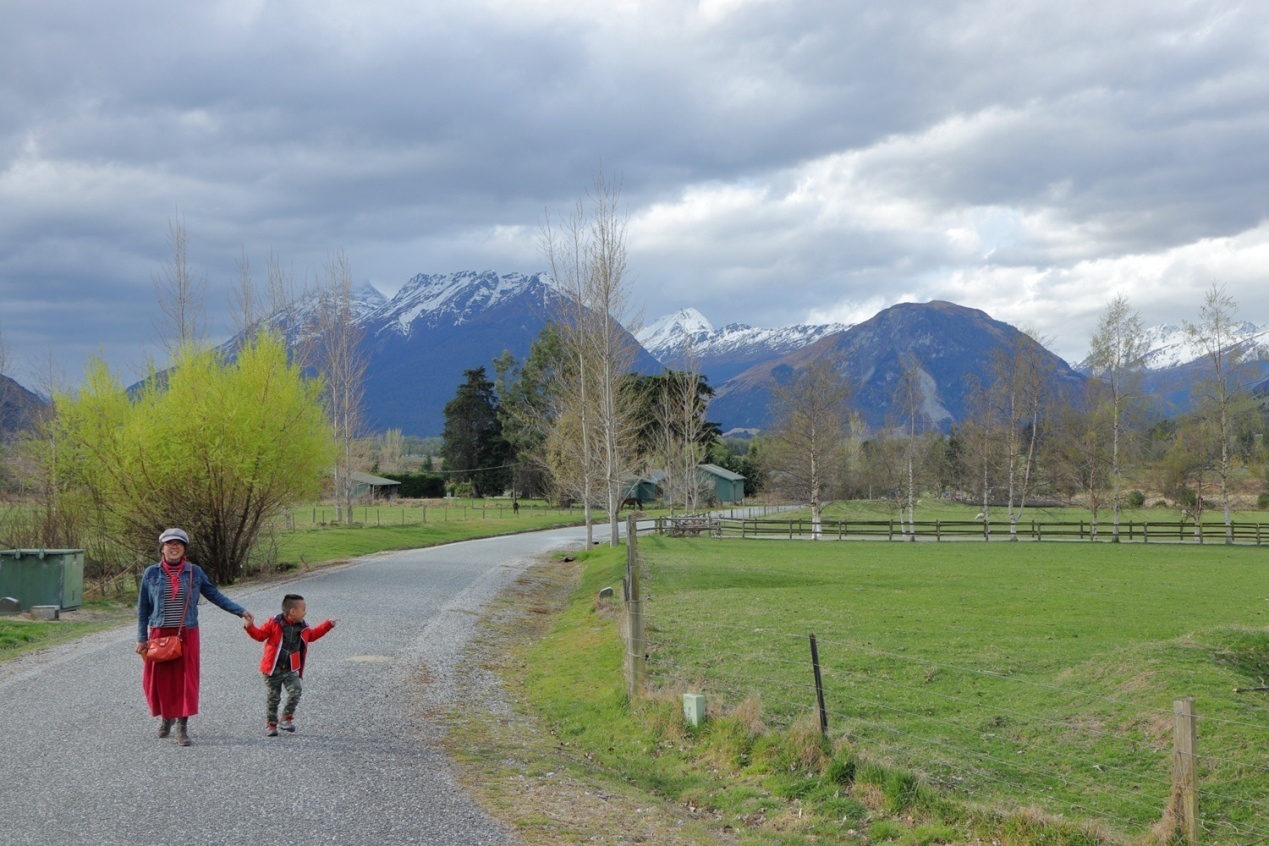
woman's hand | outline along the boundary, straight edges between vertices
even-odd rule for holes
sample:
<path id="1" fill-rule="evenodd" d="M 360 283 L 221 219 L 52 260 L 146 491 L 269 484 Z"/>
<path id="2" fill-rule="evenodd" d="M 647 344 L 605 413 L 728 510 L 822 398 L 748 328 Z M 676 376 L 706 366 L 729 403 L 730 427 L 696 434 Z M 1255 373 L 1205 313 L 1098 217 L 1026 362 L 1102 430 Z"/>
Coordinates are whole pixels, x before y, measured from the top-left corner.
<path id="1" fill-rule="evenodd" d="M 147 649 L 147 642 L 138 642 L 136 645 L 135 651 L 137 655 L 144 657 Z"/>
<path id="2" fill-rule="evenodd" d="M 244 611 L 242 618 L 244 621 L 244 628 L 250 626 L 254 626 L 254 616 L 248 611 Z"/>

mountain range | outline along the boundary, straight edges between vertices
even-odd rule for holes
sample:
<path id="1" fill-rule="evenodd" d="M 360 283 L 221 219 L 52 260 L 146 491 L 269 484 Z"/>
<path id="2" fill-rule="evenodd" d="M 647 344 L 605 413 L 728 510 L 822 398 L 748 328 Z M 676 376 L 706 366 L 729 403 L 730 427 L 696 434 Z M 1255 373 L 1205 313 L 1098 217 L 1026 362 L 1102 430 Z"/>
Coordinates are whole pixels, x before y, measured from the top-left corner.
<path id="1" fill-rule="evenodd" d="M 720 384 L 749 368 L 785 354 L 797 351 L 829 335 L 844 331 L 851 327 L 844 324 L 802 325 L 773 329 L 753 327 L 736 322 L 716 330 L 696 308 L 686 308 L 657 320 L 637 332 L 636 337 L 645 349 L 665 367 L 683 370 L 689 361 L 702 372 L 708 374 L 712 384 Z"/>
<path id="2" fill-rule="evenodd" d="M 902 370 L 914 364 L 919 368 L 924 413 L 930 424 L 943 428 L 963 419 L 969 382 L 988 383 L 992 353 L 1004 347 L 1027 345 L 1047 363 L 1053 390 L 1066 390 L 1079 385 L 1086 376 L 1009 325 L 973 308 L 937 301 L 894 305 L 861 324 L 802 325 L 769 329 L 733 323 L 716 330 L 697 309 L 684 309 L 654 321 L 631 338 L 639 347 L 635 369 L 643 373 L 682 368 L 690 358 L 717 391 L 709 416 L 726 430 L 767 428 L 772 385 L 793 376 L 815 358 L 830 355 L 841 361 L 855 388 L 853 403 L 872 426 L 884 425 L 892 418 L 891 397 Z M 364 385 L 365 422 L 372 432 L 396 427 L 411 435 L 437 435 L 443 427 L 443 408 L 464 380 L 463 371 L 484 366 L 492 379 L 492 362 L 506 350 L 522 361 L 541 329 L 562 311 L 563 299 L 548 275 L 465 271 L 446 275 L 420 274 L 409 280 L 390 299 L 369 285 L 354 291 L 354 309 L 367 362 Z M 1161 397 L 1161 411 L 1185 410 L 1201 366 L 1179 327 L 1163 326 L 1150 329 L 1151 353 L 1147 387 Z M 0 430 L 13 429 L 30 418 L 40 399 L 6 378 L 0 379 Z M 311 329 L 311 304 L 271 320 L 292 341 Z M 1265 340 L 1269 330 L 1247 324 L 1241 328 L 1248 342 Z M 1256 379 L 1269 381 L 1269 367 L 1261 366 Z M 234 337 L 221 348 L 231 353 L 239 341 Z"/>

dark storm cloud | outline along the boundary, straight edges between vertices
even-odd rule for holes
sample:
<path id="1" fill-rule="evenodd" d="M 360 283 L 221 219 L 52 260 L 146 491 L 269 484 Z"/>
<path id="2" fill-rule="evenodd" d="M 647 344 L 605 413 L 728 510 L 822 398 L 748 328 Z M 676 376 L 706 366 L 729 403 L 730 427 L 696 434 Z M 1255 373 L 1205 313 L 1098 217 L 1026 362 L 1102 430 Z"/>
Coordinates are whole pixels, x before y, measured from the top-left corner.
<path id="1" fill-rule="evenodd" d="M 1232 3 L 850 2 L 425 3 L 243 2 L 184 4 L 133 1 L 107 4 L 12 2 L 0 9 L 0 328 L 28 361 L 38 354 L 38 339 L 73 335 L 68 370 L 99 346 L 112 361 L 139 361 L 154 307 L 151 280 L 167 259 L 167 221 L 179 213 L 188 227 L 192 262 L 208 277 L 209 329 L 227 332 L 225 289 L 244 250 L 260 270 L 271 250 L 304 277 L 337 248 L 347 250 L 357 276 L 389 292 L 413 274 L 472 268 L 531 271 L 544 266 L 536 244 L 543 209 L 566 210 L 583 194 L 596 167 L 620 178 L 631 215 L 632 268 L 649 318 L 691 304 L 716 321 L 773 324 L 854 317 L 902 298 L 955 298 L 1019 322 L 1061 320 L 1074 356 L 1110 286 L 1136 294 L 1168 277 L 1175 300 L 1151 298 L 1159 322 L 1210 281 L 1216 254 L 1243 257 L 1220 265 L 1253 319 L 1269 319 L 1252 257 L 1260 253 L 1269 172 L 1265 64 L 1269 12 Z"/>

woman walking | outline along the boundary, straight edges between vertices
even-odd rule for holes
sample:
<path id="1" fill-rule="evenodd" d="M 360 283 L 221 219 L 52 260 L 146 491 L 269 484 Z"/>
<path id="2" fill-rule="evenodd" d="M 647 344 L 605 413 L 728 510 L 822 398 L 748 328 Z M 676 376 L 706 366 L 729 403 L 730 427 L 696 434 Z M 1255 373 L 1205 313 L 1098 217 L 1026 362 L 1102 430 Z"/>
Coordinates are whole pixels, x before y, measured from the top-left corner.
<path id="1" fill-rule="evenodd" d="M 182 529 L 167 529 L 160 536 L 161 562 L 148 566 L 142 577 L 137 606 L 138 625 L 136 653 L 145 658 L 150 638 L 177 636 L 181 643 L 181 656 L 161 662 L 146 660 L 143 672 L 143 689 L 152 715 L 160 718 L 158 737 L 163 738 L 170 736 L 175 723 L 175 740 L 181 746 L 190 746 L 187 723 L 189 717 L 199 713 L 200 646 L 198 622 L 198 596 L 204 596 L 221 608 L 253 624 L 253 616 L 218 590 L 200 567 L 186 560 L 189 537 Z"/>

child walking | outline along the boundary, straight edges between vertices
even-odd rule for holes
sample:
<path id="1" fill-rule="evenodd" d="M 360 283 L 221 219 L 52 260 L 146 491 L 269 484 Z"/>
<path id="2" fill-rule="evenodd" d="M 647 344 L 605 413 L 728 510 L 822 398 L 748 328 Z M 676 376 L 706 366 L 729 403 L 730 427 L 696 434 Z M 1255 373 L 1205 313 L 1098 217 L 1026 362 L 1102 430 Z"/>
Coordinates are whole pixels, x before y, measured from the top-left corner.
<path id="1" fill-rule="evenodd" d="M 336 620 L 327 620 L 311 628 L 305 620 L 306 604 L 302 596 L 288 593 L 283 600 L 281 613 L 257 628 L 251 621 L 244 624 L 245 632 L 255 640 L 264 642 L 263 655 L 260 665 L 266 687 L 266 736 L 277 737 L 279 728 L 290 733 L 296 730 L 294 717 L 302 692 L 302 678 L 308 644 L 324 636 L 335 626 Z M 280 723 L 278 713 L 283 687 L 287 695 Z"/>

